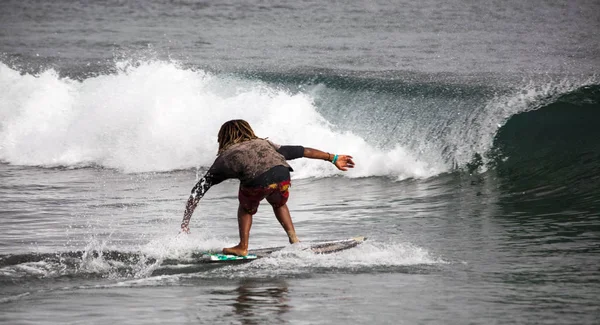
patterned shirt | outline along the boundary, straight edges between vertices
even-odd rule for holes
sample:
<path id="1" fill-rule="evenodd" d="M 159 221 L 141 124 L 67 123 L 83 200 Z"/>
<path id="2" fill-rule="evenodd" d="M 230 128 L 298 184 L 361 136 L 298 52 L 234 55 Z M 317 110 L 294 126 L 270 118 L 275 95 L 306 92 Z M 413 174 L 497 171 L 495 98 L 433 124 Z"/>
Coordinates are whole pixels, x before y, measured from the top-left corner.
<path id="1" fill-rule="evenodd" d="M 228 179 L 239 179 L 242 186 L 251 182 L 274 167 L 279 166 L 284 166 L 293 171 L 286 160 L 290 160 L 303 157 L 304 153 L 304 147 L 300 146 L 280 146 L 268 140 L 259 138 L 246 141 L 232 145 L 219 155 L 207 172 L 197 183 L 192 190 L 190 198 L 186 206 L 182 227 L 188 227 L 191 216 L 198 202 L 205 194 L 212 185 L 216 185 Z"/>
<path id="2" fill-rule="evenodd" d="M 277 151 L 282 147 L 264 139 L 254 139 L 232 145 L 219 155 L 206 174 L 211 174 L 213 186 L 227 179 L 235 178 L 240 180 L 242 185 L 249 182 L 258 176 L 267 171 L 272 167 L 281 165 L 291 169 L 286 161 L 286 157 Z M 293 157 L 289 159 L 300 158 L 298 157 Z"/>

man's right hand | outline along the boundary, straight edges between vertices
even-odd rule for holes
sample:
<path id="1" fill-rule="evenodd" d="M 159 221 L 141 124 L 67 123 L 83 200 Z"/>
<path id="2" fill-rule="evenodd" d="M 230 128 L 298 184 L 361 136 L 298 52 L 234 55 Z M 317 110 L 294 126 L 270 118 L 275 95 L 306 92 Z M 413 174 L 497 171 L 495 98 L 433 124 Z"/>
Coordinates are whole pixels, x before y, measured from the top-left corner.
<path id="1" fill-rule="evenodd" d="M 182 224 L 181 229 L 181 233 L 190 234 L 190 230 L 188 226 L 183 226 Z"/>

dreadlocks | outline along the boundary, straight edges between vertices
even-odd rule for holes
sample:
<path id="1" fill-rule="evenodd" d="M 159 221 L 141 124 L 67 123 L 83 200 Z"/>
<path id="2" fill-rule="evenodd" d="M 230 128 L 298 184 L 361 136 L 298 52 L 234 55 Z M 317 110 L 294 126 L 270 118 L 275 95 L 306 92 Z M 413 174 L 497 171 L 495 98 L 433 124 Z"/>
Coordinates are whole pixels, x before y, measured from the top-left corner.
<path id="1" fill-rule="evenodd" d="M 217 155 L 219 155 L 224 151 L 230 146 L 234 144 L 258 138 L 247 121 L 239 119 L 237 120 L 231 120 L 227 122 L 222 125 L 218 133 L 218 140 L 219 146 Z"/>

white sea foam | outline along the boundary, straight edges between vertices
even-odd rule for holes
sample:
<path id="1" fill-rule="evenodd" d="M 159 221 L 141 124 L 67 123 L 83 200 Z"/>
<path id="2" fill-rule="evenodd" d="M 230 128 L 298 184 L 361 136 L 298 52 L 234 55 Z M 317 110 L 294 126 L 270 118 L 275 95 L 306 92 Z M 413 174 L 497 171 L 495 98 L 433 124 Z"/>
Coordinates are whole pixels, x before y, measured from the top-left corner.
<path id="1" fill-rule="evenodd" d="M 22 277 L 30 276 L 41 277 L 45 277 L 49 276 L 54 273 L 56 266 L 55 264 L 42 261 L 37 262 L 29 262 L 23 263 L 16 265 L 0 268 L 0 276 L 15 278 Z"/>
<path id="2" fill-rule="evenodd" d="M 154 239 L 140 247 L 140 253 L 153 257 L 162 259 L 165 258 L 182 260 L 186 260 L 192 258 L 192 254 L 207 251 L 217 251 L 230 244 L 236 240 L 229 240 L 226 238 L 218 238 L 211 234 L 198 232 L 192 235 L 182 234 L 175 236 L 170 235 Z"/>
<path id="3" fill-rule="evenodd" d="M 289 268 L 301 267 L 348 268 L 361 267 L 394 266 L 424 265 L 446 263 L 441 259 L 433 256 L 425 249 L 409 243 L 399 242 L 392 242 L 386 243 L 374 241 L 368 241 L 355 248 L 331 254 L 314 254 L 308 250 L 304 250 L 302 245 L 297 246 L 293 245 L 281 251 L 273 253 L 272 256 L 258 260 L 252 267 L 262 267 L 273 264 L 291 267 Z"/>
<path id="4" fill-rule="evenodd" d="M 398 241 L 384 242 L 373 240 L 369 240 L 355 248 L 331 254 L 315 254 L 306 249 L 309 245 L 305 243 L 286 246 L 283 250 L 275 252 L 270 255 L 247 264 L 224 265 L 217 269 L 200 271 L 196 276 L 209 278 L 213 277 L 230 276 L 235 277 L 243 275 L 270 276 L 277 273 L 290 274 L 309 272 L 315 268 L 342 269 L 409 266 L 443 264 L 448 263 L 441 258 L 433 255 L 426 249 L 407 242 Z M 218 238 L 208 233 L 199 233 L 193 236 L 184 235 L 164 237 L 155 239 L 140 247 L 140 254 L 160 260 L 157 266 L 167 259 L 176 260 L 187 266 L 197 263 L 198 254 L 207 251 L 218 251 L 222 248 L 234 243 L 237 239 Z M 147 269 L 141 268 L 135 277 L 142 278 L 151 275 L 155 268 Z M 181 265 L 168 265 L 165 267 L 175 270 Z"/>
<path id="5" fill-rule="evenodd" d="M 370 145 L 349 130 L 342 133 L 334 132 L 332 126 L 318 112 L 310 95 L 306 93 L 292 94 L 257 81 L 227 76 L 217 76 L 206 72 L 182 68 L 176 62 L 146 61 L 133 65 L 126 62 L 117 63 L 118 72 L 77 81 L 60 77 L 52 68 L 36 76 L 20 73 L 0 63 L 0 88 L 5 91 L 0 100 L 0 159 L 14 164 L 52 166 L 74 166 L 99 165 L 128 172 L 165 171 L 211 165 L 217 148 L 216 134 L 221 124 L 229 119 L 242 118 L 249 121 L 258 135 L 282 144 L 300 144 L 328 151 L 353 155 L 357 163 L 356 169 L 343 175 L 348 177 L 389 176 L 399 178 L 432 176 L 442 171 L 427 162 L 414 159 L 409 150 L 398 145 L 394 150 L 381 150 Z M 320 161 L 299 160 L 291 162 L 297 171 L 294 177 L 327 177 L 341 172 Z"/>
<path id="6" fill-rule="evenodd" d="M 340 270 L 357 271 L 372 270 L 373 268 L 416 267 L 430 265 L 448 264 L 442 258 L 434 256 L 427 250 L 409 243 L 398 242 L 386 243 L 373 241 L 364 243 L 355 248 L 331 254 L 315 254 L 305 249 L 306 245 L 297 245 L 289 246 L 280 251 L 273 253 L 269 256 L 258 259 L 249 263 L 224 265 L 218 268 L 207 270 L 193 274 L 192 277 L 209 278 L 237 278 L 250 276 L 255 277 L 267 277 L 311 273 L 318 269 L 329 272 L 336 272 Z"/>
<path id="7" fill-rule="evenodd" d="M 127 172 L 166 171 L 198 167 L 208 167 L 214 160 L 217 147 L 216 134 L 221 124 L 229 119 L 243 118 L 250 122 L 258 135 L 282 144 L 299 144 L 333 152 L 353 155 L 357 164 L 355 169 L 342 175 L 349 177 L 389 176 L 397 179 L 430 177 L 468 163 L 475 153 L 484 154 L 492 148 L 494 137 L 498 130 L 512 115 L 538 108 L 550 99 L 591 83 L 595 80 L 531 82 L 515 87 L 516 92 L 494 97 L 484 105 L 458 117 L 448 127 L 444 122 L 437 127 L 424 126 L 423 134 L 405 134 L 392 149 L 381 149 L 370 144 L 351 130 L 339 130 L 322 116 L 314 102 L 314 92 L 291 93 L 260 81 L 225 75 L 216 75 L 199 70 L 183 68 L 175 62 L 149 60 L 137 62 L 124 61 L 116 63 L 117 72 L 77 81 L 60 77 L 52 68 L 38 75 L 22 74 L 0 63 L 0 87 L 3 91 L 0 101 L 0 160 L 20 165 L 63 166 L 99 165 Z M 302 159 L 290 162 L 296 170 L 294 178 L 325 177 L 343 173 L 320 161 Z M 414 141 L 415 136 L 424 137 L 421 141 Z M 414 147 L 405 147 L 412 142 Z"/>

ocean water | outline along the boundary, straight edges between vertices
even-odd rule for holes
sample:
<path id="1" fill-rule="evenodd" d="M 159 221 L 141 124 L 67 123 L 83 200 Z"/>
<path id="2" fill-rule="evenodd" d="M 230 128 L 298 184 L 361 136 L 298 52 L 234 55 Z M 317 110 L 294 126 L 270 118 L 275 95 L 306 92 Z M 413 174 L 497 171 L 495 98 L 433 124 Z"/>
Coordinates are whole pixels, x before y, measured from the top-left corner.
<path id="1" fill-rule="evenodd" d="M 600 313 L 600 40 L 600 6 L 597 1 L 338 1 L 334 2 L 198 1 L 24 1 L 0 1 L 0 300 L 0 322 L 8 324 L 188 324 L 597 324 Z M 324 161 L 295 160 L 289 205 L 300 240 L 307 242 L 365 235 L 369 239 L 357 248 L 330 255 L 310 255 L 295 246 L 249 264 L 221 265 L 196 263 L 199 253 L 237 243 L 237 180 L 211 187 L 193 216 L 190 235 L 177 234 L 189 191 L 216 157 L 216 133 L 223 122 L 236 117 L 248 120 L 258 135 L 283 144 L 297 144 L 354 156 L 357 168 L 343 174 Z M 250 248 L 285 245 L 288 239 L 265 203 L 254 218 Z"/>

